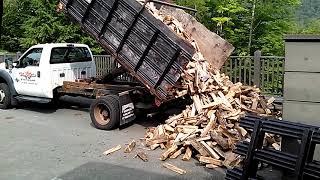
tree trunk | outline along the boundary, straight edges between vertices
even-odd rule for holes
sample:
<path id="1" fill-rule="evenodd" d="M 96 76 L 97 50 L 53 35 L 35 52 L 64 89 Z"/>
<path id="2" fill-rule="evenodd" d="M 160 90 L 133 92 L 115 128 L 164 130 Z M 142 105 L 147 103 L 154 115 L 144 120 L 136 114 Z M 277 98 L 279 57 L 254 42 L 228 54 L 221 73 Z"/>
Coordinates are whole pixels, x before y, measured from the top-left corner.
<path id="1" fill-rule="evenodd" d="M 252 14 L 251 17 L 250 32 L 249 37 L 248 50 L 249 56 L 251 53 L 252 40 L 253 34 L 253 28 L 255 17 L 256 1 L 257 0 L 253 0 Z"/>
<path id="2" fill-rule="evenodd" d="M 2 26 L 3 12 L 3 0 L 0 0 L 0 39 L 1 41 L 2 30 Z"/>

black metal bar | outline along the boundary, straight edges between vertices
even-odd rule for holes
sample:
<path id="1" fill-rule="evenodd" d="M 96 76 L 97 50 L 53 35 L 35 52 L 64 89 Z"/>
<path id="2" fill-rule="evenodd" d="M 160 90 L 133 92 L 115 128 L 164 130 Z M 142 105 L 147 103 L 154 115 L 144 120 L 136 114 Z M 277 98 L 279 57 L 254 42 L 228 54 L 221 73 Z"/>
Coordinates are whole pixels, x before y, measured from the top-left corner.
<path id="1" fill-rule="evenodd" d="M 242 118 L 240 122 L 240 126 L 248 130 L 250 130 L 254 128 L 254 126 L 255 120 L 246 118 Z"/>
<path id="2" fill-rule="evenodd" d="M 258 164 L 256 160 L 254 160 L 254 158 L 255 150 L 259 148 L 259 146 L 262 146 L 263 142 L 263 138 L 260 137 L 264 137 L 264 133 L 261 130 L 262 123 L 261 120 L 257 120 L 255 123 L 253 132 L 252 133 L 251 138 L 252 136 L 251 140 L 246 157 L 245 161 L 244 162 L 243 173 L 241 179 L 242 180 L 246 180 L 250 177 L 256 177 L 257 170 L 258 168 Z"/>
<path id="3" fill-rule="evenodd" d="M 307 160 L 305 161 L 310 162 L 313 160 L 313 159 L 316 147 L 316 143 L 312 142 L 311 141 L 309 148 L 307 156 Z"/>
<path id="4" fill-rule="evenodd" d="M 303 134 L 304 129 L 312 128 L 314 126 L 304 125 L 302 124 L 285 121 L 271 120 L 265 120 L 260 117 L 256 117 L 252 116 L 249 115 L 249 116 L 242 118 L 241 117 L 240 126 L 241 126 L 249 130 L 252 129 L 253 129 L 254 123 L 256 120 L 257 119 L 262 119 L 263 121 L 263 123 L 262 130 L 266 132 L 271 133 L 277 134 L 290 137 L 301 139 Z"/>
<path id="5" fill-rule="evenodd" d="M 265 126 L 276 126 L 282 128 L 290 128 L 292 130 L 297 131 L 302 134 L 305 128 L 309 128 L 312 126 L 303 126 L 299 124 L 290 123 L 285 121 L 282 121 L 284 122 L 278 120 L 274 121 L 275 120 L 271 120 L 269 121 L 265 121 Z"/>
<path id="6" fill-rule="evenodd" d="M 305 174 L 306 174 L 313 177 L 317 179 L 320 179 L 320 163 L 318 162 L 314 162 L 307 164 L 305 168 Z"/>
<path id="7" fill-rule="evenodd" d="M 301 142 L 299 154 L 297 161 L 296 167 L 295 170 L 296 174 L 298 179 L 301 180 L 303 179 L 303 172 L 306 162 L 307 157 L 306 157 L 308 153 L 307 152 L 309 145 L 311 141 L 311 136 L 313 132 L 309 129 L 305 129 L 303 135 Z"/>
<path id="8" fill-rule="evenodd" d="M 115 0 L 107 17 L 103 25 L 103 26 L 100 31 L 99 36 L 100 38 L 106 30 L 107 27 L 111 20 L 115 10 L 117 9 L 118 5 L 120 0 Z"/>
<path id="9" fill-rule="evenodd" d="M 297 157 L 287 153 L 275 150 L 269 149 L 263 149 L 261 150 L 257 150 L 257 151 L 254 158 L 262 162 L 268 163 L 268 164 L 284 168 L 293 171 L 295 170 L 296 162 Z"/>
<path id="10" fill-rule="evenodd" d="M 159 87 L 161 83 L 167 74 L 170 70 L 173 64 L 180 55 L 180 54 L 182 50 L 181 48 L 178 48 L 172 59 L 171 59 L 166 68 L 157 82 L 154 88 L 157 89 L 155 88 Z"/>
<path id="11" fill-rule="evenodd" d="M 316 128 L 315 126 L 307 125 L 299 123 L 292 122 L 288 121 L 280 121 L 277 119 L 273 120 L 275 119 L 269 120 L 270 119 L 265 119 L 268 123 L 279 124 L 284 126 L 289 125 L 298 129 L 301 128 L 299 129 L 304 128 Z"/>
<path id="12" fill-rule="evenodd" d="M 249 142 L 243 141 L 245 142 L 241 142 L 236 144 L 236 148 L 233 152 L 237 154 L 239 154 L 243 156 L 246 156 L 249 146 Z"/>
<path id="13" fill-rule="evenodd" d="M 286 130 L 285 128 L 281 128 L 273 127 L 275 128 L 268 127 L 270 128 L 264 128 L 263 131 L 264 131 L 271 134 L 277 134 L 283 136 L 299 139 L 301 139 L 302 135 L 303 134 L 295 133 L 294 131 Z"/>
<path id="14" fill-rule="evenodd" d="M 81 20 L 82 25 L 89 14 L 90 10 L 92 9 L 93 5 L 96 1 L 97 0 L 92 0 L 88 6 L 86 10 L 84 15 L 83 16 Z"/>
<path id="15" fill-rule="evenodd" d="M 254 130 L 251 136 L 251 141 L 249 147 L 243 142 L 236 145 L 235 152 L 243 156 L 246 150 L 246 158 L 244 162 L 242 179 L 255 178 L 256 176 L 258 162 L 262 162 L 289 170 L 294 173 L 296 179 L 302 179 L 310 176 L 320 179 L 320 162 L 314 161 L 313 156 L 315 150 L 316 144 L 320 144 L 320 132 L 319 127 L 284 121 L 270 120 L 266 118 L 256 117 L 250 115 L 241 119 L 240 126 Z M 299 153 L 298 155 L 267 148 L 263 148 L 262 144 L 264 136 L 267 132 L 279 135 L 291 137 L 298 140 L 302 140 L 299 146 Z M 232 179 L 232 172 L 227 178 Z M 260 126 L 256 125 L 260 122 Z"/>
<path id="16" fill-rule="evenodd" d="M 314 138 L 318 135 L 316 134 L 317 130 L 315 129 L 311 130 L 313 131 L 311 137 L 311 141 L 307 150 L 307 156 L 306 163 L 308 163 L 312 162 L 313 158 L 317 143 L 317 140 L 316 142 Z"/>
<path id="17" fill-rule="evenodd" d="M 287 121 L 281 120 L 283 121 L 280 121 L 277 119 L 272 118 L 272 119 L 265 117 L 263 117 L 251 114 L 247 113 L 249 114 L 246 114 L 246 116 L 241 118 L 241 120 L 246 120 L 255 121 L 257 119 L 266 120 L 265 124 L 277 124 L 283 126 L 289 125 L 294 127 L 298 128 L 298 129 L 302 127 L 305 128 L 317 128 L 314 126 L 309 125 L 293 122 Z M 302 129 L 301 131 L 303 131 Z"/>
<path id="18" fill-rule="evenodd" d="M 168 6 L 180 9 L 191 11 L 196 13 L 198 11 L 195 9 L 191 8 L 178 5 L 162 1 L 156 0 L 150 0 L 150 2 L 153 2 L 159 4 Z"/>
<path id="19" fill-rule="evenodd" d="M 238 168 L 233 168 L 235 169 L 231 169 L 227 170 L 226 176 L 226 180 L 240 180 L 240 179 L 242 175 L 242 170 Z"/>
<path id="20" fill-rule="evenodd" d="M 135 68 L 135 72 L 139 71 L 138 70 L 141 66 L 145 58 L 148 54 L 152 47 L 156 41 L 160 33 L 160 29 L 159 31 L 158 29 L 152 37 L 150 41 L 147 46 L 147 47 L 143 53 L 143 54 L 140 59 Z"/>
<path id="21" fill-rule="evenodd" d="M 141 8 L 138 12 L 134 17 L 134 19 L 130 25 L 124 36 L 119 45 L 116 51 L 117 54 L 121 51 L 123 47 L 131 32 L 133 28 L 137 22 L 140 15 L 142 14 L 146 7 L 146 5 L 149 1 L 150 0 L 146 0 L 142 7 Z"/>
<path id="22" fill-rule="evenodd" d="M 68 0 L 66 5 L 66 9 L 68 9 L 70 7 L 74 0 Z"/>
<path id="23" fill-rule="evenodd" d="M 319 130 L 315 130 L 313 134 L 312 141 L 318 144 L 320 144 L 320 130 L 318 129 Z"/>

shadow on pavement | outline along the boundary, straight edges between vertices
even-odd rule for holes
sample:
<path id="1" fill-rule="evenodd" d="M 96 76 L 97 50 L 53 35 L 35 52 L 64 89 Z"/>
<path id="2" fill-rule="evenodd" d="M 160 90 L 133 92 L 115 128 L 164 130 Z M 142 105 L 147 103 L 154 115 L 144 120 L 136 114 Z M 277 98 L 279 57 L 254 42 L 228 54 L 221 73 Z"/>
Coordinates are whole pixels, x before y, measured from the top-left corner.
<path id="1" fill-rule="evenodd" d="M 163 110 L 153 114 L 151 116 L 141 115 L 143 116 L 138 116 L 136 120 L 133 122 L 136 124 L 138 124 L 147 128 L 148 127 L 155 127 L 161 124 L 164 124 L 167 119 L 171 116 L 179 114 L 182 112 L 182 109 L 174 108 L 169 109 Z"/>
<path id="2" fill-rule="evenodd" d="M 84 164 L 65 174 L 57 178 L 54 178 L 54 180 L 110 180 L 143 180 L 147 179 L 158 180 L 181 180 L 186 179 L 187 175 L 183 176 L 173 176 L 155 173 L 145 171 L 126 167 L 115 165 L 105 163 L 95 162 L 90 162 L 85 164 Z"/>
<path id="3" fill-rule="evenodd" d="M 18 109 L 22 109 L 26 110 L 31 111 L 42 113 L 49 114 L 55 113 L 57 110 L 58 109 L 54 108 L 49 104 L 43 104 L 32 102 L 21 102 L 14 108 Z"/>
<path id="4" fill-rule="evenodd" d="M 50 114 L 54 113 L 59 109 L 67 109 L 80 111 L 85 112 L 89 112 L 89 108 L 91 104 L 92 100 L 87 98 L 75 97 L 77 98 L 67 98 L 61 99 L 63 100 L 58 103 L 60 104 L 56 106 L 49 103 L 48 104 L 44 104 L 33 102 L 24 101 L 26 102 L 20 102 L 16 107 L 16 109 L 22 109 L 37 112 L 41 113 Z"/>

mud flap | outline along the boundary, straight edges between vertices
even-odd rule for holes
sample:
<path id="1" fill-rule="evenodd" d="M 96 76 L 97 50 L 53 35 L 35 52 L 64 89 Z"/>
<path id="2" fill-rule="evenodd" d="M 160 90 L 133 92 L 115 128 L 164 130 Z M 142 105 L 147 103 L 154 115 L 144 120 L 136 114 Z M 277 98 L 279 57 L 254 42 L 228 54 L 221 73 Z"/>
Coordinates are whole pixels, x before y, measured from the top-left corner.
<path id="1" fill-rule="evenodd" d="M 121 113 L 120 122 L 120 126 L 126 125 L 127 124 L 131 122 L 136 119 L 136 116 L 134 112 L 135 112 L 135 108 L 130 96 L 130 91 L 126 91 L 119 94 L 120 102 Z"/>

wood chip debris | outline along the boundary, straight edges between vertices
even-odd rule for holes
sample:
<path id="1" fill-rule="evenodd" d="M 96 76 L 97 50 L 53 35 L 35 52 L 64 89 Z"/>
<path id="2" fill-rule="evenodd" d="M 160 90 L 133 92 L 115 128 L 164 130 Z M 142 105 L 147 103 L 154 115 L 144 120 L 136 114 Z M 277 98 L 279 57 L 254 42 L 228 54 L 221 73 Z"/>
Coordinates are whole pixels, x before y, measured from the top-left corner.
<path id="1" fill-rule="evenodd" d="M 163 166 L 168 169 L 181 175 L 188 173 L 185 171 L 187 170 L 184 170 L 173 165 L 169 163 L 163 163 Z"/>
<path id="2" fill-rule="evenodd" d="M 199 160 L 201 163 L 208 164 L 212 164 L 218 166 L 222 166 L 222 162 L 223 161 L 219 160 L 209 157 L 200 156 Z"/>
<path id="3" fill-rule="evenodd" d="M 187 147 L 186 151 L 182 159 L 184 161 L 189 161 L 190 160 L 192 155 L 192 151 L 190 147 Z"/>
<path id="4" fill-rule="evenodd" d="M 133 139 L 133 141 L 127 145 L 124 151 L 125 153 L 129 153 L 132 152 L 132 151 L 136 145 L 136 143 Z"/>
<path id="5" fill-rule="evenodd" d="M 146 153 L 144 152 L 138 152 L 136 156 L 139 157 L 142 161 L 147 162 L 148 162 L 148 157 Z"/>
<path id="6" fill-rule="evenodd" d="M 211 164 L 206 164 L 206 168 L 213 169 L 215 169 L 219 167 L 220 166 L 218 166 Z"/>
<path id="7" fill-rule="evenodd" d="M 119 145 L 117 146 L 105 151 L 106 152 L 103 152 L 104 155 L 108 155 L 115 152 L 120 150 L 121 149 L 121 145 Z"/>

